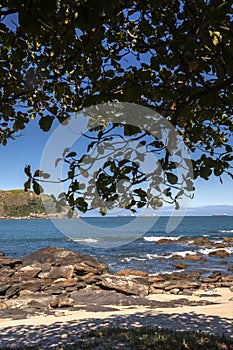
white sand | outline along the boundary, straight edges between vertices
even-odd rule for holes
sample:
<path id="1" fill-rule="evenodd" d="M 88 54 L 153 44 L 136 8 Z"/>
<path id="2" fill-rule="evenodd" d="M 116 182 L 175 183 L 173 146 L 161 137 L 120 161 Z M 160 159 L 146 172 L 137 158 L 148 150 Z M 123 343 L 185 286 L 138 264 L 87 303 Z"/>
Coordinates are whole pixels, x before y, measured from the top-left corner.
<path id="1" fill-rule="evenodd" d="M 14 347 L 18 345 L 48 344 L 52 347 L 60 342 L 71 342 L 77 335 L 80 336 L 84 332 L 97 327 L 105 327 L 109 325 L 125 326 L 125 327 L 146 325 L 177 329 L 180 330 L 200 330 L 215 333 L 225 333 L 233 337 L 233 292 L 228 288 L 220 288 L 213 291 L 214 294 L 220 294 L 220 297 L 212 297 L 206 293 L 206 296 L 199 296 L 200 292 L 192 296 L 164 294 L 158 294 L 150 295 L 147 299 L 159 301 L 169 301 L 184 298 L 193 301 L 207 300 L 218 304 L 199 306 L 187 306 L 172 308 L 152 308 L 136 306 L 126 307 L 111 306 L 118 310 L 102 312 L 87 312 L 83 310 L 77 311 L 63 310 L 59 309 L 56 316 L 34 316 L 30 318 L 22 320 L 14 320 L 8 319 L 0 320 L 0 346 L 6 345 Z"/>

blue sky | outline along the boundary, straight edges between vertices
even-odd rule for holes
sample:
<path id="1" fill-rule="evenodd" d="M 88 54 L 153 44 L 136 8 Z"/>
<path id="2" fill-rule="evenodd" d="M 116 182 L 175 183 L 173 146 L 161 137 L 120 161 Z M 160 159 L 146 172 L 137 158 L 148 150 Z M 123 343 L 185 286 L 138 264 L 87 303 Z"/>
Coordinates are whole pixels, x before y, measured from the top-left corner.
<path id="1" fill-rule="evenodd" d="M 33 171 L 39 168 L 41 156 L 44 148 L 49 137 L 56 127 L 56 125 L 53 126 L 51 131 L 46 133 L 41 131 L 38 125 L 38 121 L 37 119 L 30 122 L 26 129 L 21 131 L 21 135 L 14 140 L 9 140 L 8 146 L 0 146 L 0 160 L 1 164 L 0 181 L 0 189 L 10 189 L 23 188 L 23 185 L 26 180 L 26 176 L 24 173 L 24 168 L 27 164 L 31 164 Z M 223 184 L 221 184 L 218 178 L 213 177 L 208 181 L 200 179 L 196 181 L 195 185 L 196 189 L 194 198 L 190 203 L 192 207 L 208 205 L 233 205 L 233 201 L 232 197 L 233 191 L 233 182 L 231 178 L 226 175 L 223 179 Z"/>

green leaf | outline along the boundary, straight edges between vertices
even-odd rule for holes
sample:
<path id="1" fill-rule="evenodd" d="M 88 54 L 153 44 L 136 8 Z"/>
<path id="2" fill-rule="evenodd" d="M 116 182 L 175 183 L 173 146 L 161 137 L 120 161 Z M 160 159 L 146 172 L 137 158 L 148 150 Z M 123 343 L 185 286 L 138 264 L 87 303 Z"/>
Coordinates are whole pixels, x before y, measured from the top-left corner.
<path id="1" fill-rule="evenodd" d="M 64 157 L 67 158 L 71 158 L 77 156 L 77 153 L 73 151 L 69 153 Z"/>
<path id="2" fill-rule="evenodd" d="M 27 192 L 31 187 L 31 179 L 29 178 L 24 184 L 24 191 Z"/>
<path id="3" fill-rule="evenodd" d="M 33 180 L 33 191 L 36 192 L 34 193 L 38 195 L 42 193 L 43 193 L 43 189 L 39 183 L 37 181 Z"/>
<path id="4" fill-rule="evenodd" d="M 32 177 L 31 170 L 31 169 L 30 165 L 29 165 L 25 167 L 24 170 L 25 174 L 29 177 Z"/>
<path id="5" fill-rule="evenodd" d="M 175 185 L 177 183 L 178 179 L 178 178 L 175 174 L 166 172 L 167 179 L 170 184 Z"/>
<path id="6" fill-rule="evenodd" d="M 50 116 L 44 116 L 46 117 L 42 117 L 39 122 L 40 128 L 44 131 L 46 132 L 50 130 L 52 124 L 54 119 L 54 117 Z"/>

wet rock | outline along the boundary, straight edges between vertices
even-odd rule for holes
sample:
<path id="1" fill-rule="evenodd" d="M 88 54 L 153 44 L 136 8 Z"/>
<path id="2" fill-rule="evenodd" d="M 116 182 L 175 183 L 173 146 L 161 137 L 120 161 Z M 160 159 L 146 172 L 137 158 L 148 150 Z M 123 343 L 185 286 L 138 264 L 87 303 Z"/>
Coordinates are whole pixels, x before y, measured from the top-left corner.
<path id="1" fill-rule="evenodd" d="M 190 265 L 183 263 L 176 263 L 178 264 L 173 264 L 174 267 L 178 269 L 184 269 L 188 267 Z"/>
<path id="2" fill-rule="evenodd" d="M 208 239 L 203 237 L 198 237 L 200 238 L 197 238 L 191 241 L 193 242 L 189 242 L 188 246 L 189 245 L 190 246 L 200 246 L 211 247 L 213 246 L 213 242 L 212 241 Z"/>
<path id="3" fill-rule="evenodd" d="M 224 250 L 218 249 L 220 250 L 216 250 L 209 253 L 209 256 L 212 256 L 221 258 L 228 257 L 230 254 L 225 250 Z"/>
<path id="4" fill-rule="evenodd" d="M 117 272 L 116 271 L 116 275 L 121 276 L 136 276 L 147 277 L 148 275 L 149 274 L 143 271 L 137 270 L 121 270 Z"/>
<path id="5" fill-rule="evenodd" d="M 113 289 L 122 293 L 130 294 L 135 295 L 144 296 L 148 295 L 149 291 L 149 284 L 147 278 L 134 276 L 117 276 L 108 274 L 101 276 L 101 280 L 97 283 L 98 285 L 109 289 Z"/>

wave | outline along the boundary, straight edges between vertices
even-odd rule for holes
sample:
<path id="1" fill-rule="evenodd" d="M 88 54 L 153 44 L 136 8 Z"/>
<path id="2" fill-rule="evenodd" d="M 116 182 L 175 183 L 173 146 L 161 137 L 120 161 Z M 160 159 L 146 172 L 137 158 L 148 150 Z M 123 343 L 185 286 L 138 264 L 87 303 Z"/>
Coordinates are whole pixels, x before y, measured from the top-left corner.
<path id="1" fill-rule="evenodd" d="M 179 252 L 174 252 L 170 254 L 164 255 L 161 257 L 168 259 L 172 258 L 173 256 L 177 256 L 177 255 L 182 257 L 184 258 L 188 255 L 192 255 L 196 253 L 193 251 L 182 251 L 184 252 L 177 251 Z"/>
<path id="2" fill-rule="evenodd" d="M 169 236 L 171 237 L 165 236 L 156 236 L 158 237 L 152 236 L 145 236 L 142 238 L 146 241 L 150 242 L 154 242 L 164 239 L 168 240 L 175 241 L 181 238 L 183 236 Z"/>
<path id="3" fill-rule="evenodd" d="M 97 243 L 101 240 L 91 238 L 87 238 L 79 239 L 70 238 L 69 241 L 71 241 L 81 243 Z"/>
<path id="4" fill-rule="evenodd" d="M 204 255 L 208 255 L 213 252 L 215 252 L 219 250 L 223 250 L 230 254 L 232 254 L 233 252 L 233 247 L 228 247 L 230 248 L 226 247 L 228 248 L 208 248 L 200 249 L 199 252 L 200 253 Z"/>
<path id="5" fill-rule="evenodd" d="M 233 232 L 232 228 L 231 230 L 219 230 L 216 232 L 223 233 L 233 233 Z"/>
<path id="6" fill-rule="evenodd" d="M 127 258 L 123 258 L 122 261 L 122 262 L 126 261 L 127 262 L 131 262 L 133 260 L 140 261 L 144 261 L 147 259 L 145 258 L 131 257 L 125 257 Z"/>

